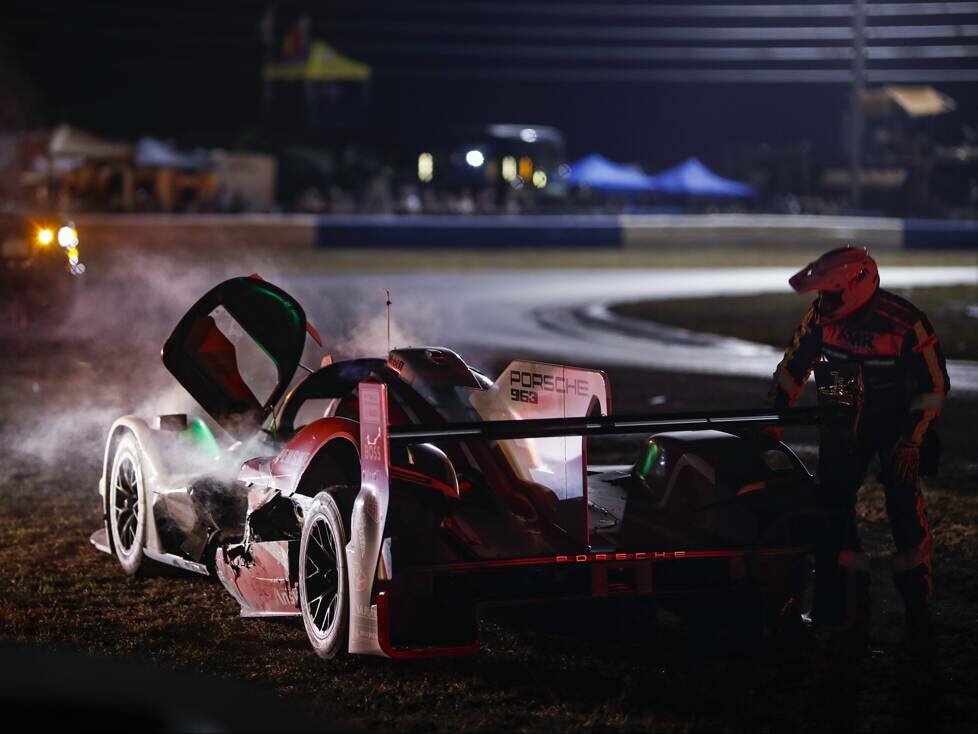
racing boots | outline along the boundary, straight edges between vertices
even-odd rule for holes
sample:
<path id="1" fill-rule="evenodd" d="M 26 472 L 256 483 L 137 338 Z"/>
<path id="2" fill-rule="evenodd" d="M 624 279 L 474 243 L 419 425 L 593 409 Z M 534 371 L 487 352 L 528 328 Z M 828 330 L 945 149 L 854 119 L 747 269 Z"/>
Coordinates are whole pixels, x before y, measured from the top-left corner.
<path id="1" fill-rule="evenodd" d="M 894 574 L 895 585 L 903 600 L 905 612 L 905 630 L 902 648 L 905 655 L 916 663 L 927 663 L 934 659 L 936 651 L 933 623 L 929 607 L 928 599 L 930 587 L 929 580 L 929 570 L 922 565 L 908 571 Z"/>
<path id="2" fill-rule="evenodd" d="M 815 616 L 818 634 L 824 653 L 834 660 L 854 660 L 864 657 L 869 651 L 870 644 L 869 627 L 869 596 L 870 574 L 862 569 L 848 567 L 836 570 L 838 575 L 830 580 L 836 594 L 825 599 L 826 590 L 816 585 Z M 820 590 L 823 598 L 819 599 Z"/>

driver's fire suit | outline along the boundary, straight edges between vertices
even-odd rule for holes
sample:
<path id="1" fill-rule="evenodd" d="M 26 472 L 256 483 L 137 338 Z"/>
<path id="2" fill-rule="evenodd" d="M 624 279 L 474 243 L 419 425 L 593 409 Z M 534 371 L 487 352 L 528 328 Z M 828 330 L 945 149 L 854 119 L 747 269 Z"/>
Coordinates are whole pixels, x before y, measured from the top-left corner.
<path id="1" fill-rule="evenodd" d="M 853 431 L 844 436 L 828 430 L 822 431 L 818 465 L 822 500 L 832 519 L 817 566 L 814 617 L 819 625 L 844 626 L 865 611 L 852 608 L 860 592 L 853 589 L 852 577 L 861 577 L 864 601 L 868 578 L 868 559 L 863 553 L 856 527 L 855 498 L 874 455 L 879 458 L 888 514 L 897 552 L 893 559 L 894 581 L 906 605 L 908 630 L 911 635 L 915 624 L 926 626 L 925 636 L 930 634 L 927 601 L 932 593 L 931 564 L 932 537 L 929 531 L 918 475 L 920 447 L 937 439 L 927 433 L 942 408 L 949 385 L 945 362 L 936 334 L 926 316 L 908 301 L 880 288 L 865 307 L 839 321 L 824 324 L 818 314 L 818 299 L 809 308 L 776 370 L 769 399 L 778 408 L 792 405 L 800 394 L 816 361 L 859 368 L 864 386 L 864 401 Z"/>

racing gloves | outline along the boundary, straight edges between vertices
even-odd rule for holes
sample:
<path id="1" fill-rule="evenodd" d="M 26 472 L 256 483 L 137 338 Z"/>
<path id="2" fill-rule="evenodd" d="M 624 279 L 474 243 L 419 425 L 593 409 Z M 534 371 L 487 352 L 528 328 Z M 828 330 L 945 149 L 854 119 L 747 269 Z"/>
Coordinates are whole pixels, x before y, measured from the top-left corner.
<path id="1" fill-rule="evenodd" d="M 896 480 L 906 483 L 915 483 L 919 475 L 920 461 L 920 445 L 902 438 L 894 447 L 890 462 L 890 474 Z"/>

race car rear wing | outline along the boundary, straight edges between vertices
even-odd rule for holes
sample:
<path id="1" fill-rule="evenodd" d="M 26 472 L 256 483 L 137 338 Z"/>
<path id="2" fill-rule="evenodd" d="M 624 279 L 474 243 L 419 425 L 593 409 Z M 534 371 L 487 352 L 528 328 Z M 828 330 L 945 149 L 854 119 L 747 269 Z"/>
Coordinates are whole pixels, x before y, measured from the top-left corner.
<path id="1" fill-rule="evenodd" d="M 624 435 L 669 430 L 674 431 L 711 429 L 729 431 L 764 428 L 771 426 L 844 424 L 851 419 L 851 411 L 843 407 L 829 406 L 793 408 L 776 411 L 769 409 L 753 409 L 625 416 L 604 416 L 493 421 L 445 424 L 393 426 L 388 427 L 388 438 L 393 443 L 416 443 L 443 440 L 495 440 L 565 436 Z"/>
<path id="2" fill-rule="evenodd" d="M 851 419 L 851 412 L 843 407 L 825 406 L 777 411 L 752 409 L 746 410 L 628 416 L 604 416 L 491 421 L 434 425 L 389 426 L 387 386 L 370 380 L 359 383 L 361 487 L 352 511 L 350 541 L 346 548 L 347 567 L 351 584 L 350 653 L 388 654 L 378 627 L 378 608 L 371 598 L 374 581 L 382 564 L 383 535 L 390 498 L 390 444 L 395 443 L 418 443 L 445 440 L 501 440 L 565 436 L 616 435 L 653 432 L 663 430 L 691 430 L 722 429 L 728 431 L 779 425 L 797 425 L 819 423 L 844 423 Z M 583 501 L 586 508 L 586 486 Z"/>

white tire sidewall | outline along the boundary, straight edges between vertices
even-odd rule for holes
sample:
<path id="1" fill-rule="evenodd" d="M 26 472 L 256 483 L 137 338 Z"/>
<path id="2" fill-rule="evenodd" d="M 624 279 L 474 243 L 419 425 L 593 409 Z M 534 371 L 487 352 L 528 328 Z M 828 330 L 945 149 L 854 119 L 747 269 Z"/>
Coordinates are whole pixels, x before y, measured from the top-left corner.
<path id="1" fill-rule="evenodd" d="M 320 492 L 315 498 L 303 521 L 299 558 L 299 595 L 301 615 L 305 629 L 311 645 L 318 656 L 325 659 L 331 659 L 347 648 L 347 634 L 349 615 L 349 604 L 348 581 L 346 567 L 346 534 L 340 510 L 332 496 L 325 492 Z M 338 595 L 336 619 L 331 628 L 324 633 L 317 629 L 307 610 L 306 603 L 306 564 L 307 550 L 313 527 L 320 521 L 325 522 L 332 533 L 336 544 Z"/>
<path id="2" fill-rule="evenodd" d="M 108 503 L 108 523 L 117 559 L 125 572 L 132 576 L 138 571 L 143 559 L 143 549 L 145 541 L 147 504 L 146 499 L 146 488 L 142 470 L 141 454 L 137 440 L 132 433 L 126 433 L 119 442 L 114 455 L 110 480 Z M 137 486 L 138 518 L 133 542 L 128 551 L 124 551 L 116 519 L 116 490 L 119 472 L 123 464 L 128 461 L 133 465 Z"/>

